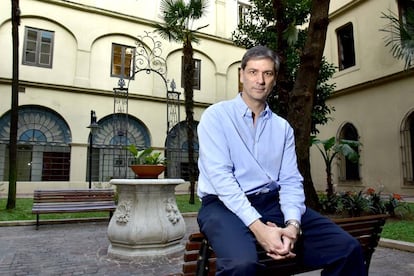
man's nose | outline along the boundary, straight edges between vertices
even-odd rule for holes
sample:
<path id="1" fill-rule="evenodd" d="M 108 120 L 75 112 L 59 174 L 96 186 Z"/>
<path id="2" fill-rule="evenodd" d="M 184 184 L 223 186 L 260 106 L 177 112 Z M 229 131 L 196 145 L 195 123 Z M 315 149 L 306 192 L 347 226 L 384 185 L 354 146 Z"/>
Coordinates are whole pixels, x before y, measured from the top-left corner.
<path id="1" fill-rule="evenodd" d="M 257 74 L 257 82 L 260 83 L 264 83 L 265 81 L 264 75 L 262 74 Z"/>

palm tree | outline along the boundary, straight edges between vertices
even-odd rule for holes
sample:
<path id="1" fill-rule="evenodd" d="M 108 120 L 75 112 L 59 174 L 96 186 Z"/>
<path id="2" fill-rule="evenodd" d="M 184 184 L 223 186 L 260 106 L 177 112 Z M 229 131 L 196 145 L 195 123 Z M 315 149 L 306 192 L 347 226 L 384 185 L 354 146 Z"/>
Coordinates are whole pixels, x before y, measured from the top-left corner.
<path id="1" fill-rule="evenodd" d="M 192 0 L 188 1 L 180 0 L 161 0 L 161 6 L 162 18 L 165 24 L 157 24 L 157 31 L 162 37 L 169 40 L 183 43 L 184 84 L 185 104 L 186 117 L 188 152 L 190 187 L 190 198 L 189 203 L 194 205 L 195 183 L 195 171 L 194 148 L 194 122 L 193 111 L 194 107 L 193 94 L 194 67 L 192 42 L 200 42 L 194 33 L 209 25 L 203 26 L 193 29 L 194 21 L 200 19 L 204 14 L 207 4 L 207 0 Z"/>
<path id="2" fill-rule="evenodd" d="M 324 160 L 326 168 L 327 186 L 327 196 L 332 198 L 333 194 L 332 171 L 332 163 L 335 157 L 339 154 L 344 156 L 344 157 L 352 162 L 358 162 L 359 158 L 359 153 L 355 149 L 362 144 L 357 141 L 352 140 L 340 139 L 338 140 L 334 137 L 325 140 L 321 140 L 317 139 L 313 136 L 311 140 L 311 144 L 316 146 L 320 152 Z"/>
<path id="3" fill-rule="evenodd" d="M 404 60 L 405 64 L 404 70 L 410 69 L 413 59 L 414 61 L 414 8 L 409 7 L 405 9 L 400 21 L 399 17 L 395 13 L 391 12 L 388 14 L 382 13 L 382 18 L 389 19 L 389 23 L 384 29 L 380 29 L 380 31 L 388 32 L 389 36 L 385 37 L 386 46 L 391 46 L 391 52 L 394 57 L 400 60 Z"/>

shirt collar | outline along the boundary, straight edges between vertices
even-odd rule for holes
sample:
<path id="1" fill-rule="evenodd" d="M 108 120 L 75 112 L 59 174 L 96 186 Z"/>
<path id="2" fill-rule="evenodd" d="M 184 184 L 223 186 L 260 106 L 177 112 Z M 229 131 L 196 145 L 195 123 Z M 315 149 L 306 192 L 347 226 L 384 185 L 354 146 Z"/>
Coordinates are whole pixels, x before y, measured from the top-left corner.
<path id="1" fill-rule="evenodd" d="M 242 98 L 242 92 L 240 92 L 236 98 L 236 102 L 237 108 L 240 112 L 241 116 L 247 116 L 251 117 L 252 116 L 252 112 Z M 272 112 L 267 102 L 264 110 L 260 115 L 267 119 L 271 117 Z"/>

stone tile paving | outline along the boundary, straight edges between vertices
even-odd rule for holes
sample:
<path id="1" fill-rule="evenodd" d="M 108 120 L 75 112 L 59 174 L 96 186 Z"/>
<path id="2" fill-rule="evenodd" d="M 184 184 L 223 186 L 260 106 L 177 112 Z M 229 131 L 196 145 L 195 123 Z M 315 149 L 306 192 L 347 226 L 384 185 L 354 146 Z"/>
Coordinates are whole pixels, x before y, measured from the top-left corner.
<path id="1" fill-rule="evenodd" d="M 34 225 L 26 226 L 14 226 L 0 227 L 0 275 L 112 275 L 121 276 L 125 275 L 150 276 L 157 276 L 181 272 L 182 254 L 176 254 L 176 256 L 143 258 L 132 260 L 124 260 L 107 257 L 107 250 L 109 243 L 107 236 L 107 222 L 89 222 L 85 223 L 55 224 L 43 225 L 36 231 Z M 403 275 L 414 275 L 414 253 L 384 248 L 378 248 L 374 255 L 371 266 L 370 275 L 386 276 Z M 195 217 L 185 217 L 187 232 L 182 242 L 184 243 L 189 233 L 198 231 Z M 319 271 L 313 274 L 306 275 L 320 275 Z"/>

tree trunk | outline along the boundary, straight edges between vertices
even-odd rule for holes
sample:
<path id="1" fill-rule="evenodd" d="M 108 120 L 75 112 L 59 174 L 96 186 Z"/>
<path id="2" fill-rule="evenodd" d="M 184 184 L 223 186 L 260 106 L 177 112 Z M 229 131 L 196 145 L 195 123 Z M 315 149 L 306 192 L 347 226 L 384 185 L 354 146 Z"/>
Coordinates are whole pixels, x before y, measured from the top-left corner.
<path id="1" fill-rule="evenodd" d="M 18 52 L 19 46 L 18 27 L 20 23 L 20 19 L 19 0 L 12 0 L 12 9 L 11 13 L 12 17 L 12 35 L 13 55 L 12 84 L 12 94 L 11 113 L 10 128 L 9 151 L 9 184 L 8 197 L 6 209 L 15 209 L 16 205 L 16 193 L 17 171 L 17 139 L 18 117 L 18 98 L 19 76 L 19 65 Z"/>
<path id="2" fill-rule="evenodd" d="M 296 149 L 298 160 L 298 166 L 300 171 L 304 177 L 304 185 L 307 205 L 314 208 L 318 208 L 318 198 L 312 182 L 310 171 L 310 145 L 311 123 L 311 116 L 316 87 L 323 53 L 326 39 L 327 26 L 329 21 L 328 16 L 329 6 L 330 0 L 312 0 L 311 17 L 307 37 L 305 44 L 304 51 L 301 56 L 300 63 L 295 83 L 290 97 L 289 106 L 288 119 L 295 131 Z"/>
<path id="3" fill-rule="evenodd" d="M 283 0 L 273 0 L 273 9 L 274 17 L 276 21 L 277 49 L 275 49 L 281 60 L 280 66 L 277 79 L 277 84 L 276 88 L 272 91 L 271 101 L 277 94 L 278 107 L 279 105 L 278 115 L 284 118 L 287 118 L 288 111 L 289 93 L 292 90 L 291 81 L 289 78 L 289 70 L 286 63 L 287 57 L 285 49 L 288 49 L 289 46 L 286 39 L 283 38 L 284 29 L 285 30 L 288 28 L 289 24 L 284 18 L 285 5 Z"/>
<path id="4" fill-rule="evenodd" d="M 194 205 L 195 201 L 195 171 L 194 148 L 194 121 L 193 112 L 194 106 L 193 93 L 194 73 L 193 50 L 191 42 L 188 38 L 184 44 L 183 52 L 184 56 L 184 83 L 185 105 L 186 118 L 187 134 L 188 156 L 188 165 L 190 185 L 190 196 L 189 203 Z"/>
<path id="5" fill-rule="evenodd" d="M 326 171 L 327 177 L 327 190 L 326 190 L 328 198 L 331 198 L 333 195 L 333 187 L 332 178 L 331 165 L 327 165 Z"/>

